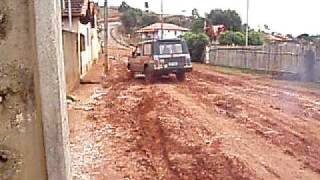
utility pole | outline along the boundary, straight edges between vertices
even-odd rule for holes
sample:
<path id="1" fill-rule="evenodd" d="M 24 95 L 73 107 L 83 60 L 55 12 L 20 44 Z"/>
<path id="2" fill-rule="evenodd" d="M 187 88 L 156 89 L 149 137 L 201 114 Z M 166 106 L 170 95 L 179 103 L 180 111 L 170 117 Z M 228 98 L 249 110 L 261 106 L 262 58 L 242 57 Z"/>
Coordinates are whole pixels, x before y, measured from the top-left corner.
<path id="1" fill-rule="evenodd" d="M 69 30 L 72 31 L 72 13 L 71 0 L 68 0 L 68 14 L 69 26 Z"/>
<path id="2" fill-rule="evenodd" d="M 164 19 L 163 15 L 164 17 L 163 12 L 163 0 L 161 0 L 161 39 L 165 38 L 164 37 L 163 25 L 164 21 Z"/>
<path id="3" fill-rule="evenodd" d="M 107 0 L 105 0 L 104 7 L 104 28 L 105 32 L 104 30 L 105 35 L 104 46 L 105 59 L 104 68 L 105 74 L 109 71 L 110 67 L 109 65 L 108 50 L 108 43 L 109 35 L 108 18 L 108 4 Z"/>
<path id="4" fill-rule="evenodd" d="M 247 22 L 246 25 L 247 23 L 246 28 L 246 46 L 248 46 L 249 36 L 249 0 L 247 0 L 247 20 L 246 18 Z"/>

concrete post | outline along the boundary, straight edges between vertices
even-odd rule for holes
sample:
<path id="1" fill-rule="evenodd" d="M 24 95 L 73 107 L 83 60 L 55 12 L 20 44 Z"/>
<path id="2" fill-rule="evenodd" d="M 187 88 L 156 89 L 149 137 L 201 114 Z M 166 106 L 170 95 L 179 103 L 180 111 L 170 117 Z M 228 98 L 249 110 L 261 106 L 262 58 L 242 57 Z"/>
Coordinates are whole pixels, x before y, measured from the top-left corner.
<path id="1" fill-rule="evenodd" d="M 60 0 L 34 0 L 36 43 L 36 51 L 38 78 L 40 99 L 41 112 L 41 116 L 43 127 L 47 170 L 48 180 L 67 180 L 71 179 L 69 153 L 69 134 L 67 113 L 66 100 L 66 94 L 64 68 L 64 60 L 62 42 L 61 2 Z"/>

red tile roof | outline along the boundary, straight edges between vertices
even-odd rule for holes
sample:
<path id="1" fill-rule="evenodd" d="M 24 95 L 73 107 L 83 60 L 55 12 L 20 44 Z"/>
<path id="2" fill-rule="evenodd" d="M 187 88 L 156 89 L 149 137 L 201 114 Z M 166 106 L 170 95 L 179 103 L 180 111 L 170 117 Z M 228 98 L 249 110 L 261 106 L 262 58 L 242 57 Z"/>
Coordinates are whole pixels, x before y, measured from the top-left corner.
<path id="1" fill-rule="evenodd" d="M 78 16 L 85 15 L 86 13 L 86 12 L 88 5 L 88 0 L 71 0 L 71 6 L 72 12 L 72 16 Z M 65 8 L 63 12 L 63 16 L 68 16 L 68 0 L 65 0 Z"/>

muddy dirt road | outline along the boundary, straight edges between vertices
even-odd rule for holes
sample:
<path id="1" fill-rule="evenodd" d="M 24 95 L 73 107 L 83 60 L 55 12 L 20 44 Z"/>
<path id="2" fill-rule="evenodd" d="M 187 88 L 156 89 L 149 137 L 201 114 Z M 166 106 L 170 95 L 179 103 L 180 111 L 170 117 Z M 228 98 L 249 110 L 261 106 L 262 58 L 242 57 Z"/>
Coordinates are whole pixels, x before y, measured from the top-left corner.
<path id="1" fill-rule="evenodd" d="M 84 151 L 80 169 L 82 174 L 76 179 L 129 179 L 136 180 L 145 179 L 184 180 L 229 179 L 300 179 L 313 180 L 320 179 L 320 93 L 300 87 L 290 86 L 283 83 L 278 83 L 263 76 L 239 75 L 234 75 L 219 73 L 203 65 L 195 65 L 195 71 L 188 75 L 185 83 L 177 83 L 174 77 L 163 79 L 152 85 L 145 85 L 143 79 L 128 79 L 125 64 L 119 61 L 113 61 L 112 71 L 103 84 L 102 94 L 96 101 L 83 122 L 71 122 L 71 140 L 73 147 L 73 151 Z M 74 158 L 74 163 L 81 161 Z"/>

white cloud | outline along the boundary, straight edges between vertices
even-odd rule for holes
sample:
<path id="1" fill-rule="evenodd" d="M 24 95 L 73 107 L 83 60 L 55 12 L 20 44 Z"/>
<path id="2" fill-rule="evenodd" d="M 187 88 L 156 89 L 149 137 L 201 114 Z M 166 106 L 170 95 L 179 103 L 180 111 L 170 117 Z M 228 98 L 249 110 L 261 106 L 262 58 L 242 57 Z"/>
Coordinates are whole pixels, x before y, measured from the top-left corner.
<path id="1" fill-rule="evenodd" d="M 249 22 L 250 26 L 257 28 L 258 26 L 263 27 L 264 24 L 268 24 L 272 31 L 281 32 L 281 33 L 297 35 L 303 33 L 316 34 L 320 34 L 320 21 L 316 18 L 320 17 L 317 9 L 320 7 L 320 0 L 306 0 L 302 1 L 292 0 L 250 0 L 250 17 Z M 179 13 L 183 10 L 187 10 L 190 15 L 193 8 L 197 8 L 203 14 L 215 8 L 230 9 L 234 9 L 241 15 L 243 22 L 246 20 L 246 0 L 164 0 L 164 5 L 165 13 L 174 14 Z M 149 2 L 151 10 L 158 12 L 160 11 L 160 0 L 126 0 L 128 4 L 134 7 L 143 8 L 145 1 Z M 123 0 L 108 0 L 110 5 L 119 5 Z M 104 0 L 99 0 L 103 4 Z"/>

